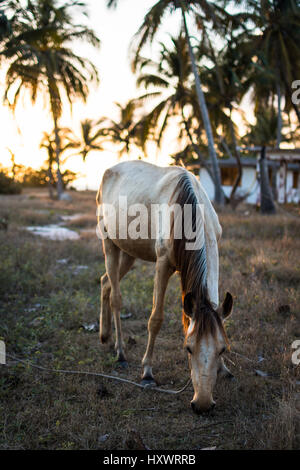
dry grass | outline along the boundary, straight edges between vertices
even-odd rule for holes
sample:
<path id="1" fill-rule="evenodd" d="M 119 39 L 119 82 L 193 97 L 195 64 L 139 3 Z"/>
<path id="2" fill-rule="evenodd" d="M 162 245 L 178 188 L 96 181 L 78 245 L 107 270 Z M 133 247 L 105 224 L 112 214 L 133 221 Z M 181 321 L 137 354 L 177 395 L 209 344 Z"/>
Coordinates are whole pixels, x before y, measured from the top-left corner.
<path id="1" fill-rule="evenodd" d="M 299 236 L 300 220 L 289 216 L 262 217 L 250 208 L 241 208 L 234 214 L 226 209 L 220 216 L 223 228 L 223 236 L 220 248 L 220 294 L 222 298 L 228 289 L 235 296 L 235 308 L 227 326 L 232 349 L 255 361 L 262 355 L 265 361 L 253 363 L 231 353 L 227 354 L 228 364 L 237 379 L 234 383 L 219 382 L 214 393 L 218 402 L 213 415 L 196 417 L 190 410 L 191 388 L 176 398 L 145 391 L 98 378 L 53 374 L 41 372 L 9 360 L 7 367 L 0 365 L 0 449 L 122 449 L 139 444 L 129 436 L 136 435 L 151 449 L 194 449 L 215 446 L 219 449 L 299 449 L 299 392 L 295 383 L 300 369 L 291 363 L 291 344 L 300 334 L 299 318 L 300 244 Z M 0 337 L 6 341 L 7 351 L 46 367 L 95 371 L 122 376 L 138 381 L 141 373 L 140 362 L 146 346 L 147 334 L 146 323 L 151 309 L 154 265 L 139 261 L 122 282 L 123 312 L 133 315 L 122 323 L 130 366 L 127 371 L 116 370 L 114 352 L 110 347 L 100 347 L 97 333 L 87 333 L 81 325 L 97 320 L 99 308 L 99 277 L 104 271 L 104 262 L 96 236 L 86 230 L 77 242 L 48 241 L 25 231 L 22 227 L 26 225 L 54 223 L 62 215 L 82 214 L 80 219 L 67 221 L 65 225 L 77 230 L 93 228 L 95 213 L 95 193 L 74 193 L 72 203 L 50 202 L 45 191 L 27 192 L 23 196 L 0 197 L 0 216 L 9 215 L 8 231 L 0 231 L 1 252 L 0 291 Z M 179 389 L 189 377 L 187 359 L 182 344 L 179 280 L 175 275 L 169 284 L 165 305 L 165 321 L 156 344 L 154 370 L 158 383 L 167 388 Z M 255 375 L 255 368 L 269 373 L 266 378 Z M 76 272 L 77 265 L 87 265 L 88 269 Z M 56 262 L 62 259 L 67 261 L 63 264 Z"/>

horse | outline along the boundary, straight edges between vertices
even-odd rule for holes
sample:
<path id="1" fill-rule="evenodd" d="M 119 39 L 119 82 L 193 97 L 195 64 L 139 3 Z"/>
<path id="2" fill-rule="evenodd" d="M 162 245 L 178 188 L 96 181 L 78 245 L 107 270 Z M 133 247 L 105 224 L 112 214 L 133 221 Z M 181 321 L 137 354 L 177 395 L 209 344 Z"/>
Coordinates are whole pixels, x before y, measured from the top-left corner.
<path id="1" fill-rule="evenodd" d="M 106 272 L 101 278 L 100 339 L 103 344 L 111 339 L 112 329 L 111 319 L 113 314 L 116 338 L 115 347 L 120 365 L 127 366 L 122 337 L 120 314 L 121 304 L 120 281 L 131 268 L 136 258 L 155 263 L 153 306 L 148 322 L 148 340 L 145 354 L 142 361 L 142 385 L 156 385 L 152 369 L 152 363 L 155 340 L 163 321 L 164 298 L 169 279 L 176 272 L 180 274 L 182 297 L 182 320 L 185 338 L 184 345 L 188 355 L 194 392 L 191 405 L 194 412 L 199 413 L 211 410 L 214 406 L 213 391 L 218 376 L 233 377 L 225 365 L 222 355 L 228 346 L 224 323 L 231 313 L 233 304 L 233 297 L 228 291 L 222 305 L 219 307 L 218 287 L 219 267 L 218 245 L 222 232 L 218 217 L 200 181 L 188 170 L 180 166 L 161 167 L 142 161 L 129 161 L 119 163 L 105 171 L 96 198 L 98 214 L 98 225 L 101 235 L 105 260 Z M 152 207 L 163 207 L 173 209 L 157 216 Z M 185 231 L 178 236 L 177 226 L 185 226 Z M 192 241 L 198 240 L 192 248 L 188 245 Z M 151 237 L 146 229 L 151 225 Z M 190 207 L 188 215 L 185 207 Z"/>

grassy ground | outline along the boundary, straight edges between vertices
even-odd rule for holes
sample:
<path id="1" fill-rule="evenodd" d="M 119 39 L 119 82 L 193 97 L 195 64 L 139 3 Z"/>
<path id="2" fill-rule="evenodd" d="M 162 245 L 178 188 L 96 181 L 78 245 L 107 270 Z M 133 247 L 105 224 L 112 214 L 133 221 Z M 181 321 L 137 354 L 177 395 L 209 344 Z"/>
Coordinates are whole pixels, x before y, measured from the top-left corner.
<path id="1" fill-rule="evenodd" d="M 300 296 L 299 235 L 300 221 L 290 216 L 262 217 L 249 207 L 240 207 L 236 214 L 226 210 L 220 216 L 224 232 L 220 248 L 220 296 L 228 290 L 235 296 L 235 308 L 227 328 L 232 350 L 247 356 L 252 362 L 232 353 L 227 353 L 227 363 L 238 380 L 233 383 L 220 382 L 214 391 L 217 404 L 213 415 L 195 416 L 188 405 L 193 395 L 191 387 L 177 398 L 94 377 L 65 375 L 42 372 L 9 359 L 7 366 L 0 366 L 0 449 L 122 449 L 147 447 L 153 449 L 198 449 L 206 447 L 221 449 L 286 449 L 299 448 L 300 441 L 299 416 L 299 368 L 291 363 L 291 343 L 300 336 L 299 314 Z M 104 261 L 95 231 L 95 193 L 74 193 L 72 203 L 50 201 L 45 192 L 30 191 L 21 196 L 0 197 L 0 219 L 8 215 L 8 229 L 0 231 L 0 338 L 6 342 L 7 352 L 46 367 L 103 372 L 139 381 L 141 371 L 140 362 L 145 349 L 147 337 L 147 319 L 151 309 L 154 265 L 138 261 L 122 282 L 123 312 L 132 316 L 122 321 L 129 365 L 128 371 L 117 370 L 113 350 L 99 345 L 98 333 L 85 331 L 83 324 L 97 321 L 99 308 L 99 276 L 104 273 Z M 165 321 L 156 344 L 154 371 L 161 386 L 179 390 L 189 376 L 186 354 L 183 350 L 179 280 L 175 275 L 170 281 L 165 302 Z M 81 236 L 78 241 L 49 241 L 26 231 L 24 227 L 58 222 L 61 215 L 82 214 L 81 218 L 66 221 L 64 225 L 80 232 Z M 268 378 L 255 375 L 254 368 L 269 373 Z"/>

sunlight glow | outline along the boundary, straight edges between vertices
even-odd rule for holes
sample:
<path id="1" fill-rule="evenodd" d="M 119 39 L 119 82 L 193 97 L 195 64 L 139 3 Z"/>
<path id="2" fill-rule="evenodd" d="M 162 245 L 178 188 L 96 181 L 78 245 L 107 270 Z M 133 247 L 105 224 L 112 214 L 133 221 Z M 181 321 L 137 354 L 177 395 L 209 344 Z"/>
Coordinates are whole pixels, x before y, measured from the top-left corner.
<path id="1" fill-rule="evenodd" d="M 102 41 L 100 50 L 94 50 L 89 47 L 84 47 L 80 44 L 76 45 L 76 52 L 92 60 L 99 70 L 100 80 L 100 87 L 96 90 L 91 88 L 87 103 L 75 102 L 71 113 L 69 105 L 65 100 L 60 126 L 71 128 L 78 138 L 80 135 L 80 120 L 88 118 L 97 120 L 103 116 L 117 118 L 115 102 L 125 103 L 129 99 L 139 94 L 135 86 L 135 78 L 131 71 L 129 56 L 129 45 L 133 35 L 139 27 L 146 12 L 153 3 L 153 0 L 132 0 L 128 2 L 121 2 L 116 10 L 107 10 L 104 2 L 97 2 L 89 0 L 90 10 L 90 24 Z M 50 133 L 53 127 L 46 96 L 38 98 L 36 104 L 32 105 L 30 97 L 25 94 L 21 97 L 14 114 L 4 104 L 0 110 L 0 121 L 5 124 L 5 131 L 2 135 L 0 147 L 0 163 L 5 166 L 10 166 L 10 156 L 7 146 L 15 155 L 16 164 L 23 164 L 37 169 L 43 164 L 47 156 L 45 149 L 39 149 L 41 139 L 44 132 Z M 103 172 L 118 161 L 117 154 L 118 150 L 109 144 L 104 144 L 105 151 L 94 151 L 88 155 L 85 164 L 79 156 L 73 156 L 66 161 L 68 169 L 80 173 L 79 177 L 73 185 L 79 189 L 97 189 Z M 176 146 L 176 134 L 170 130 L 161 150 L 157 151 L 153 145 L 149 145 L 149 156 L 148 161 L 164 166 L 170 163 L 170 155 L 178 150 Z M 145 55 L 155 54 L 159 47 L 159 43 L 162 39 L 169 40 L 168 34 L 177 34 L 180 23 L 180 17 L 176 13 L 170 18 L 166 18 L 164 29 L 157 37 L 155 44 L 145 49 Z M 5 68 L 1 71 L 0 80 L 0 86 L 4 91 Z M 127 159 L 134 159 L 139 157 L 140 153 L 133 150 Z M 241 125 L 240 116 L 235 116 L 235 120 Z"/>

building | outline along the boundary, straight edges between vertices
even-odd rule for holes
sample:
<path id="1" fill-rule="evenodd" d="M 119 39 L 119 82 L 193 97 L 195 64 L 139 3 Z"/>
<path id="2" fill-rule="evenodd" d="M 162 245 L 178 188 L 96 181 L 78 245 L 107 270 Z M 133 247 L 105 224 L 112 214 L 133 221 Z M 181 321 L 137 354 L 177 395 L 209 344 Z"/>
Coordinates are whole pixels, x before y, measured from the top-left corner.
<path id="1" fill-rule="evenodd" d="M 300 149 L 270 149 L 266 148 L 266 154 L 270 183 L 275 199 L 279 203 L 300 203 Z M 258 204 L 260 200 L 259 167 L 258 160 L 260 153 L 260 148 L 253 148 L 252 153 L 257 156 L 249 157 L 245 157 L 241 156 L 242 165 L 243 169 L 241 182 L 237 190 L 236 194 L 241 196 L 248 195 L 245 201 L 251 204 Z M 230 196 L 231 191 L 238 172 L 236 161 L 233 157 L 226 159 L 219 159 L 223 189 L 226 196 Z M 214 185 L 206 169 L 202 167 L 200 170 L 200 180 L 211 200 L 214 196 Z M 199 164 L 194 164 L 187 168 L 199 167 Z"/>

